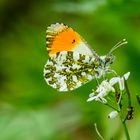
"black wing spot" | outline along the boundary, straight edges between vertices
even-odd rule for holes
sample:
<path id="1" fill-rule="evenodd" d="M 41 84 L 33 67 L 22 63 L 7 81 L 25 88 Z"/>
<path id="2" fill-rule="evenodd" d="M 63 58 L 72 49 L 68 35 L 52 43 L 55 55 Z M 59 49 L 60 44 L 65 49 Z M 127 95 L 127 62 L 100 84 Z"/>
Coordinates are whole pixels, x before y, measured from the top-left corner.
<path id="1" fill-rule="evenodd" d="M 73 45 L 76 41 L 77 40 L 73 39 L 72 43 Z"/>

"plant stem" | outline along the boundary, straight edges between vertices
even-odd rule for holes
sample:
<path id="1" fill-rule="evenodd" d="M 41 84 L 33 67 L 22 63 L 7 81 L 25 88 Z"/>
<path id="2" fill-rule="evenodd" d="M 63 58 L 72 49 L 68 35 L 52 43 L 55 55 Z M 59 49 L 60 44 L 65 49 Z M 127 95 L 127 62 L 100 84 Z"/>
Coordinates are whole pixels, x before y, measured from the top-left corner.
<path id="1" fill-rule="evenodd" d="M 114 111 L 115 109 L 118 113 L 120 111 L 114 107 L 113 106 L 109 104 L 104 104 L 107 106 L 113 109 Z"/>
<path id="2" fill-rule="evenodd" d="M 122 115 L 120 111 L 119 113 L 120 119 L 125 133 L 126 139 L 126 140 L 130 140 L 130 138 L 126 124 L 126 120 L 124 120 L 122 119 Z"/>
<path id="3" fill-rule="evenodd" d="M 127 82 L 128 81 L 124 80 L 125 84 L 126 92 L 128 96 L 128 107 L 131 107 L 131 97 L 130 92 L 128 87 Z"/>
<path id="4" fill-rule="evenodd" d="M 121 109 L 119 105 L 118 104 L 118 109 L 116 109 L 110 105 L 108 104 L 106 104 L 106 105 L 115 110 L 119 113 L 119 116 L 124 130 L 126 138 L 126 140 L 130 140 L 130 138 L 126 124 L 126 119 L 123 119 Z"/>
<path id="5" fill-rule="evenodd" d="M 122 124 L 125 132 L 126 138 L 128 140 L 130 140 L 130 138 L 127 127 L 125 121 L 122 121 Z"/>
<path id="6" fill-rule="evenodd" d="M 101 140 L 105 140 L 104 139 L 98 130 L 97 125 L 95 122 L 94 126 L 95 124 L 95 129 L 97 133 Z"/>

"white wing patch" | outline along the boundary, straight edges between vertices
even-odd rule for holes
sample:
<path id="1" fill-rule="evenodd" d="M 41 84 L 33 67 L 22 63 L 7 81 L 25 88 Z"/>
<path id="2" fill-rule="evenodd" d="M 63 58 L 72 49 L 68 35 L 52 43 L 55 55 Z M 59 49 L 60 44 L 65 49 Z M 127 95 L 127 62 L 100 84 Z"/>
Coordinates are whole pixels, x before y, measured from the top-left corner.
<path id="1" fill-rule="evenodd" d="M 75 47 L 73 51 L 77 52 L 84 55 L 91 56 L 96 55 L 95 51 L 94 51 L 90 48 L 86 42 L 82 41 L 78 44 L 77 45 L 76 47 Z"/>

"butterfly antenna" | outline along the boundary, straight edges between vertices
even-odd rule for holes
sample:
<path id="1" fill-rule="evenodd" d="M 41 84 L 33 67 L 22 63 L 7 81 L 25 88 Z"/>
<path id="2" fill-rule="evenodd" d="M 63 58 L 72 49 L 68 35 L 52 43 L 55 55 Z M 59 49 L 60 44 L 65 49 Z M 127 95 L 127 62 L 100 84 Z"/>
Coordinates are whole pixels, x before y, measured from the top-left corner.
<path id="1" fill-rule="evenodd" d="M 126 40 L 127 39 L 124 39 L 120 41 L 110 50 L 108 54 L 112 54 L 116 49 L 128 43 Z"/>

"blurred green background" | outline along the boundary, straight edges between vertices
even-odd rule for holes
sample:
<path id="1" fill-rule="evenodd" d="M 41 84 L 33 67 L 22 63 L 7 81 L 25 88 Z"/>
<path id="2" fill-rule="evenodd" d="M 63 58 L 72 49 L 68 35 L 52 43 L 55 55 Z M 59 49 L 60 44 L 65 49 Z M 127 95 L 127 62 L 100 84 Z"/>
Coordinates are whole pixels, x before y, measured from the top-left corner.
<path id="1" fill-rule="evenodd" d="M 116 43 L 126 37 L 129 43 L 126 46 L 119 49 L 115 52 L 116 60 L 112 66 L 121 76 L 126 72 L 130 71 L 131 75 L 128 81 L 129 87 L 133 98 L 132 102 L 135 107 L 134 119 L 127 122 L 128 127 L 132 140 L 138 140 L 140 137 L 139 128 L 140 130 L 140 107 L 136 101 L 135 95 L 140 93 L 140 19 L 140 0 L 58 0 L 29 0 L 22 1 L 18 0 L 0 0 L 0 140 L 99 140 L 99 138 L 95 131 L 94 124 L 96 122 L 99 130 L 105 139 L 108 140 L 112 138 L 118 140 L 124 140 L 124 133 L 122 127 L 118 118 L 111 120 L 107 119 L 108 112 L 113 111 L 99 103 L 93 102 L 87 103 L 86 101 L 92 88 L 95 88 L 95 80 L 69 93 L 60 93 L 48 86 L 45 82 L 43 76 L 43 68 L 48 58 L 45 41 L 45 33 L 47 26 L 53 23 L 60 22 L 67 24 L 73 28 L 82 35 L 85 39 L 97 52 L 100 55 L 106 54 Z"/>

